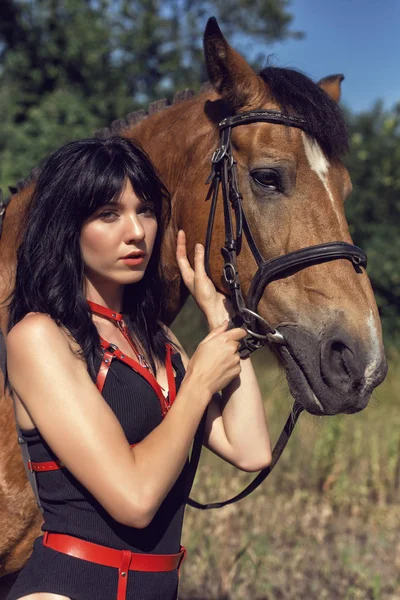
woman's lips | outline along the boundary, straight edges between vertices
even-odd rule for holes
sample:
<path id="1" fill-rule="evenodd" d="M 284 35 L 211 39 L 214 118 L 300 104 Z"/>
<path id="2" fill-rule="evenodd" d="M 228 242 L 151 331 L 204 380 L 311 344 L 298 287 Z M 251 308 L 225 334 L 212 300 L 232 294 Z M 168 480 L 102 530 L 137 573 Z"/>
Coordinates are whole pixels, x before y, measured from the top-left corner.
<path id="1" fill-rule="evenodd" d="M 126 257 L 121 259 L 119 259 L 127 265 L 130 266 L 135 266 L 141 264 L 144 260 L 144 255 L 140 255 L 136 256 Z"/>

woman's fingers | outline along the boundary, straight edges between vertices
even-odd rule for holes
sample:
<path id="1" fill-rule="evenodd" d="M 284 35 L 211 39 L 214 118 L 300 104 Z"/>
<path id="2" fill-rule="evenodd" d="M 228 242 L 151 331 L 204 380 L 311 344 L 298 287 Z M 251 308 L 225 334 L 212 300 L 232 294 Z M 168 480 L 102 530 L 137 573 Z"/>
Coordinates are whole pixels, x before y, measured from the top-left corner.
<path id="1" fill-rule="evenodd" d="M 204 262 L 205 250 L 203 245 L 198 243 L 195 247 L 194 260 L 194 270 L 191 266 L 187 257 L 186 236 L 183 230 L 179 230 L 177 238 L 177 245 L 176 254 L 178 265 L 185 283 L 192 295 L 196 295 L 196 299 L 199 301 L 202 293 L 206 298 L 215 291 L 214 287 L 206 272 Z"/>
<path id="2" fill-rule="evenodd" d="M 191 293 L 193 289 L 194 272 L 191 266 L 187 257 L 186 244 L 186 237 L 184 232 L 185 231 L 181 230 L 178 232 L 177 241 L 176 258 L 185 284 L 189 289 Z"/>
<path id="3" fill-rule="evenodd" d="M 231 329 L 225 334 L 228 339 L 230 339 L 238 341 L 243 339 L 248 335 L 246 330 L 244 328 L 240 327 L 240 328 L 236 327 L 236 328 Z"/>
<path id="4" fill-rule="evenodd" d="M 236 327 L 227 331 L 228 324 L 229 326 L 229 322 L 226 318 L 219 326 L 215 328 L 203 339 L 201 343 L 204 343 L 210 340 L 216 336 L 223 334 L 227 340 L 232 340 L 238 342 L 246 337 L 247 333 L 245 329 Z"/>
<path id="5" fill-rule="evenodd" d="M 226 331 L 229 324 L 229 320 L 227 319 L 226 319 L 218 326 L 211 330 L 207 336 L 200 343 L 202 344 L 210 340 L 216 336 Z"/>
<path id="6" fill-rule="evenodd" d="M 197 243 L 195 247 L 195 256 L 194 260 L 195 272 L 196 277 L 204 278 L 208 278 L 205 268 L 204 259 L 205 261 L 205 250 L 203 244 Z"/>

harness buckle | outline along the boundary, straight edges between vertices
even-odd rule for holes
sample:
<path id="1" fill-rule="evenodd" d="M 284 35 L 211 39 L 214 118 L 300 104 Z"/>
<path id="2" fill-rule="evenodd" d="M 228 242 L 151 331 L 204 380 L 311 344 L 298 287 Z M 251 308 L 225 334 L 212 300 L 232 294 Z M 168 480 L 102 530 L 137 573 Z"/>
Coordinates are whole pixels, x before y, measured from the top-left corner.
<path id="1" fill-rule="evenodd" d="M 235 268 L 233 264 L 231 263 L 225 263 L 223 267 L 224 277 L 227 283 L 230 285 L 234 284 L 236 280 L 237 273 Z"/>
<path id="2" fill-rule="evenodd" d="M 271 326 L 262 316 L 246 307 L 242 308 L 242 315 L 243 319 L 246 324 L 246 329 L 249 335 L 256 339 L 256 340 L 260 340 L 261 344 L 265 343 L 267 340 L 274 343 L 286 345 L 286 341 L 283 335 L 276 329 Z M 252 319 L 260 321 L 269 331 L 265 334 L 261 334 L 253 331 L 247 327 L 247 324 L 251 324 Z"/>
<path id="3" fill-rule="evenodd" d="M 119 350 L 119 347 L 116 345 L 112 343 L 111 342 L 106 350 L 112 353 L 113 353 L 117 350 Z"/>
<path id="4" fill-rule="evenodd" d="M 227 152 L 227 148 L 225 145 L 221 145 L 220 147 L 215 150 L 212 156 L 212 162 L 214 165 L 220 162 L 225 156 Z"/>

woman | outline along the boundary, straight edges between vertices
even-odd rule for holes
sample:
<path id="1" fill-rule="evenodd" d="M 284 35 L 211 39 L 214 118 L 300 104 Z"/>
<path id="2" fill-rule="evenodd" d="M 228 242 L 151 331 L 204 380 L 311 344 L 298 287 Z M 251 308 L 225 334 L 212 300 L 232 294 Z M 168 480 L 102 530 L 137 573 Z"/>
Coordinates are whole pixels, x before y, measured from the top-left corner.
<path id="1" fill-rule="evenodd" d="M 180 540 L 186 491 L 187 459 L 192 440 L 204 412 L 208 409 L 204 444 L 227 461 L 245 470 L 258 470 L 270 462 L 270 444 L 260 392 L 249 360 L 239 360 L 238 347 L 246 332 L 239 328 L 228 330 L 229 304 L 204 273 L 204 247 L 197 245 L 194 272 L 187 259 L 184 232 L 178 232 L 177 258 L 184 280 L 208 320 L 211 332 L 199 345 L 190 361 L 172 332 L 161 322 L 164 303 L 162 278 L 159 267 L 161 240 L 169 212 L 169 197 L 142 148 L 130 141 L 116 136 L 105 140 L 89 139 L 68 144 L 49 157 L 41 169 L 30 208 L 23 240 L 19 249 L 15 289 L 11 300 L 7 354 L 8 380 L 13 391 L 17 420 L 28 445 L 44 515 L 44 536 L 37 539 L 31 556 L 7 599 L 51 600 L 172 599 L 177 597 L 178 571 L 183 555 Z"/>

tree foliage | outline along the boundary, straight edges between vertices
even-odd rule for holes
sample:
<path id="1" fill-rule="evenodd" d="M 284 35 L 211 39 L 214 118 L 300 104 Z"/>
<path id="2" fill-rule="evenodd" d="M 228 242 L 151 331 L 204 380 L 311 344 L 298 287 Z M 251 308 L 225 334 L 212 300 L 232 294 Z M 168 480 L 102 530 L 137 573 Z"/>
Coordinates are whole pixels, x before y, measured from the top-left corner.
<path id="1" fill-rule="evenodd" d="M 221 26 L 230 34 L 242 32 L 265 42 L 300 35 L 289 30 L 292 17 L 287 11 L 288 0 L 253 0 L 249 11 L 249 0 L 216 0 L 212 2 L 196 0 L 3 0 L 0 6 L 0 115 L 2 119 L 3 135 L 0 144 L 0 185 L 14 184 L 46 153 L 68 140 L 85 136 L 153 99 L 164 96 L 184 87 L 198 88 L 205 78 L 201 49 L 202 33 L 207 17 L 214 14 L 220 19 Z"/>
<path id="2" fill-rule="evenodd" d="M 400 342 L 400 267 L 399 263 L 400 247 L 400 104 L 387 111 L 383 109 L 382 103 L 378 102 L 371 111 L 351 116 L 349 120 L 351 128 L 351 152 L 346 162 L 352 178 L 353 192 L 347 204 L 347 214 L 354 242 L 366 251 L 369 261 L 368 271 L 371 278 L 384 325 L 385 338 L 389 341 Z"/>

